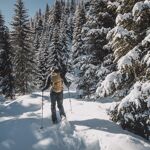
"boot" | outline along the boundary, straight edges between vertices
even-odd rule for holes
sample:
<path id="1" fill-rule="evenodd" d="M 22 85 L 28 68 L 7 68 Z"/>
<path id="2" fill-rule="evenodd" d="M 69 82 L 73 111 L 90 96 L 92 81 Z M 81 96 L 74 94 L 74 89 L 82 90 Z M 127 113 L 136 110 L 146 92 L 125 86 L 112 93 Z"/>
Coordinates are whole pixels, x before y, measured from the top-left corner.
<path id="1" fill-rule="evenodd" d="M 60 116 L 61 120 L 67 119 L 66 118 L 66 114 L 60 114 Z"/>
<path id="2" fill-rule="evenodd" d="M 53 124 L 57 124 L 58 122 L 56 115 L 52 115 L 52 120 Z"/>
<path id="3" fill-rule="evenodd" d="M 56 120 L 52 120 L 53 124 L 57 124 L 58 122 L 57 118 Z"/>

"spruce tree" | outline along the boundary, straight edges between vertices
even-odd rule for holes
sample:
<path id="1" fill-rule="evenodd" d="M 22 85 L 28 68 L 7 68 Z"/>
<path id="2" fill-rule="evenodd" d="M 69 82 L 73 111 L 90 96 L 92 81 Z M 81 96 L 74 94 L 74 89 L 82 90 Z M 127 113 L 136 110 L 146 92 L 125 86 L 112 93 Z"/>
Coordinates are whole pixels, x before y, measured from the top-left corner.
<path id="1" fill-rule="evenodd" d="M 31 34 L 29 26 L 29 22 L 27 12 L 24 6 L 24 4 L 22 0 L 17 0 L 16 4 L 15 5 L 15 14 L 12 23 L 11 41 L 14 53 L 15 77 L 15 82 L 16 92 L 23 94 L 24 94 L 30 91 L 31 90 L 30 88 L 32 83 L 33 63 L 33 52 L 31 46 L 30 34 Z"/>
<path id="2" fill-rule="evenodd" d="M 34 60 L 35 64 L 34 71 L 35 69 L 34 83 L 37 88 L 39 88 L 40 84 L 41 86 L 40 80 L 41 80 L 39 76 L 40 76 L 40 71 L 42 70 L 39 70 L 39 56 L 43 38 L 43 34 L 45 30 L 45 19 L 44 17 L 46 16 L 42 17 L 41 10 L 40 8 L 39 10 L 36 14 L 34 22 L 35 22 L 34 35 L 32 36 L 34 36 L 33 40 L 34 38 L 33 43 L 34 41 L 33 46 L 35 58 Z"/>
<path id="3" fill-rule="evenodd" d="M 75 60 L 75 59 L 79 57 L 83 54 L 84 54 L 82 46 L 83 45 L 83 41 L 81 36 L 82 36 L 81 34 L 82 28 L 86 21 L 85 14 L 83 6 L 81 6 L 79 5 L 76 10 L 75 15 L 75 22 L 73 36 L 73 41 L 72 50 L 73 56 L 72 54 L 74 62 Z"/>
<path id="4" fill-rule="evenodd" d="M 107 2 L 103 0 L 94 0 L 89 2 L 89 9 L 87 13 L 86 14 L 86 22 L 82 28 L 81 32 L 82 46 L 80 46 L 81 51 L 86 55 L 83 57 L 81 57 L 80 61 L 83 64 L 79 63 L 78 63 L 80 67 L 80 72 L 81 76 L 80 79 L 79 84 L 83 82 L 84 86 L 84 82 L 82 80 L 86 81 L 86 88 L 83 86 L 86 93 L 90 94 L 95 92 L 94 89 L 96 90 L 97 85 L 98 81 L 98 77 L 97 73 L 99 68 L 101 68 L 101 65 L 104 59 L 111 51 L 104 47 L 107 43 L 107 41 L 106 36 L 108 32 L 114 25 L 115 19 L 114 21 L 114 16 L 110 13 L 108 8 L 107 6 Z M 92 77 L 92 81 L 90 80 Z M 80 84 L 79 87 L 81 87 Z"/>
<path id="5" fill-rule="evenodd" d="M 78 74 L 81 78 L 83 74 L 80 72 L 82 72 L 80 68 L 83 65 L 80 65 L 84 62 L 83 61 L 82 59 L 84 55 L 86 55 L 84 48 L 83 50 L 83 45 L 82 32 L 83 25 L 86 23 L 86 19 L 85 12 L 83 5 L 79 4 L 76 8 L 74 19 L 74 29 L 73 33 L 72 50 L 72 66 L 73 66 L 72 68 L 76 74 L 77 76 Z M 81 83 L 80 79 L 82 80 L 80 77 L 79 79 L 78 84 L 78 88 L 80 89 L 84 83 L 83 80 Z"/>
<path id="6" fill-rule="evenodd" d="M 67 23 L 66 17 L 65 15 L 63 19 L 62 17 L 64 12 L 64 3 L 63 1 L 59 1 L 57 0 L 54 5 L 53 9 L 49 10 L 49 19 L 44 28 L 45 28 L 42 35 L 41 46 L 40 44 L 39 53 L 39 81 L 41 81 L 40 85 L 43 86 L 45 83 L 46 78 L 49 73 L 49 71 L 52 66 L 56 66 L 62 70 L 62 68 L 65 68 L 66 71 L 66 65 L 65 65 L 67 60 L 65 55 L 67 55 L 67 53 L 66 53 L 68 48 L 66 35 L 65 35 Z M 59 52 L 58 54 L 56 53 L 60 51 L 61 51 L 61 61 L 60 59 Z M 53 61 L 53 55 L 55 59 L 57 56 L 58 58 L 58 64 L 57 61 L 54 59 Z M 62 29 L 61 31 L 60 31 L 60 27 L 61 25 Z M 55 32 L 59 32 L 59 30 L 60 32 L 60 35 L 57 33 Z M 57 27 L 57 31 L 56 29 Z M 64 50 L 64 54 L 63 52 Z"/>
<path id="7" fill-rule="evenodd" d="M 45 85 L 45 83 L 47 76 L 49 73 L 50 68 L 49 63 L 50 58 L 49 56 L 50 54 L 48 48 L 49 50 L 49 45 L 51 42 L 49 39 L 49 34 L 46 33 L 48 32 L 45 32 L 42 34 L 41 41 L 38 54 L 38 86 L 41 87 Z"/>
<path id="8" fill-rule="evenodd" d="M 67 17 L 64 13 L 63 11 L 60 24 L 60 32 L 59 41 L 61 48 L 60 46 L 63 56 L 63 64 L 64 66 L 62 67 L 66 68 L 68 68 L 66 67 L 70 64 L 68 64 L 69 58 L 69 41 L 67 37 Z"/>
<path id="9" fill-rule="evenodd" d="M 68 20 L 68 24 L 67 33 L 69 40 L 70 44 L 72 45 L 73 34 L 74 26 L 74 15 L 76 7 L 75 2 L 76 1 L 72 0 L 71 1 L 68 6 L 69 13 Z"/>
<path id="10" fill-rule="evenodd" d="M 53 14 L 53 21 L 54 25 L 55 23 L 59 24 L 61 19 L 62 7 L 61 3 L 62 4 L 59 0 L 56 0 L 55 2 Z"/>
<path id="11" fill-rule="evenodd" d="M 90 8 L 88 12 L 87 21 L 85 25 L 85 31 L 84 46 L 88 54 L 92 55 L 93 58 L 92 59 L 93 63 L 96 65 L 103 61 L 104 55 L 105 57 L 108 53 L 107 50 L 102 47 L 107 44 L 106 36 L 109 30 L 114 26 L 114 22 L 115 22 L 111 14 L 107 13 L 109 12 L 106 1 L 100 0 L 94 0 L 90 2 Z"/>
<path id="12" fill-rule="evenodd" d="M 119 123 L 124 129 L 128 129 L 148 139 L 149 133 L 149 126 L 150 128 L 149 117 L 150 114 L 149 109 L 149 100 L 150 93 L 148 92 L 149 86 L 149 62 L 148 64 L 149 56 L 149 33 L 150 11 L 149 13 L 150 7 L 150 2 L 145 0 L 146 1 L 138 1 L 140 0 L 134 1 L 135 0 L 127 1 L 128 0 L 121 1 L 117 0 L 120 4 L 117 10 L 118 14 L 116 18 L 116 26 L 108 33 L 107 38 L 109 41 L 108 45 L 110 46 L 113 52 L 115 58 L 114 62 L 117 63 L 117 67 L 115 71 L 107 75 L 105 79 L 101 84 L 99 90 L 97 90 L 100 96 L 105 96 L 112 95 L 116 97 L 120 102 L 116 103 L 116 105 L 110 113 L 112 120 Z"/>
<path id="13" fill-rule="evenodd" d="M 45 83 L 47 76 L 49 73 L 50 68 L 49 64 L 50 60 L 50 53 L 48 49 L 49 49 L 49 46 L 51 43 L 53 33 L 54 25 L 55 27 L 54 16 L 54 10 L 56 9 L 52 8 L 50 9 L 49 10 L 49 14 L 47 22 L 44 22 L 44 25 L 40 39 L 40 44 L 38 56 L 38 76 L 39 86 L 42 87 Z"/>
<path id="14" fill-rule="evenodd" d="M 12 51 L 10 43 L 9 34 L 8 28 L 4 25 L 4 22 L 2 14 L 0 12 L 0 71 L 1 69 L 0 74 L 0 87 L 2 94 L 3 94 L 7 97 L 11 98 L 11 100 L 14 96 L 14 80 L 13 73 L 12 56 Z"/>
<path id="15" fill-rule="evenodd" d="M 41 11 L 41 10 L 40 8 L 38 12 L 37 10 L 34 20 L 34 24 L 35 32 L 39 34 L 40 35 L 41 35 L 43 28 L 43 19 Z"/>
<path id="16" fill-rule="evenodd" d="M 124 1 L 123 3 L 122 1 L 120 7 L 117 8 L 118 14 L 116 18 L 116 26 L 107 34 L 107 38 L 109 41 L 108 45 L 110 46 L 113 52 L 114 58 L 114 62 L 117 63 L 117 70 L 115 73 L 117 79 L 116 80 L 118 83 L 114 86 L 113 86 L 114 82 L 110 81 L 108 82 L 111 82 L 110 86 L 106 89 L 103 87 L 106 81 L 105 80 L 102 84 L 102 90 L 104 95 L 109 95 L 115 92 L 120 89 L 124 90 L 123 89 L 128 91 L 130 88 L 135 82 L 135 81 L 139 79 L 144 75 L 145 71 L 142 71 L 144 68 L 142 61 L 143 58 L 147 52 L 147 51 L 141 44 L 142 41 L 145 37 L 149 28 L 149 21 L 150 15 L 148 11 L 149 7 L 149 2 L 148 4 L 145 0 L 144 2 L 140 2 L 130 1 L 130 5 L 126 5 L 128 1 Z M 111 88 L 110 87 L 114 87 L 110 89 L 112 90 L 107 90 Z M 114 76 L 114 73 L 112 73 L 112 76 Z M 126 7 L 121 7 L 124 6 Z"/>
<path id="17" fill-rule="evenodd" d="M 61 72 L 65 73 L 67 68 L 66 68 L 64 56 L 64 52 L 62 48 L 62 46 L 60 42 L 60 37 L 58 32 L 60 29 L 58 24 L 56 24 L 53 32 L 53 35 L 50 46 L 49 47 L 49 52 L 50 56 L 49 54 L 50 60 L 49 65 L 50 67 L 54 67 L 58 68 Z"/>
<path id="18" fill-rule="evenodd" d="M 46 4 L 46 8 L 44 18 L 44 23 L 47 23 L 48 21 L 49 16 L 50 12 L 50 9 L 48 4 Z"/>

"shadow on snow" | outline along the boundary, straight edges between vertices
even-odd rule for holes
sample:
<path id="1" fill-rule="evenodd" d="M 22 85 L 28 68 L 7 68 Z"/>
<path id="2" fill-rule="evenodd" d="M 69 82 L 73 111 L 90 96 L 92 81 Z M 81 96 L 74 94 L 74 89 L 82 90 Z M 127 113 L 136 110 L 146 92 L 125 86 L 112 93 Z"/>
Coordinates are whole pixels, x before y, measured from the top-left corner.
<path id="1" fill-rule="evenodd" d="M 74 129 L 76 125 L 89 127 L 86 129 L 82 129 L 85 130 L 93 129 L 95 130 L 99 130 L 111 133 L 118 134 L 131 135 L 131 137 L 135 137 L 136 138 L 131 140 L 134 140 L 135 144 L 137 141 L 139 144 L 140 140 L 139 139 L 141 139 L 148 143 L 148 141 L 147 141 L 141 137 L 132 133 L 127 132 L 129 131 L 124 130 L 118 125 L 110 120 L 106 120 L 94 118 L 92 119 L 87 120 L 75 121 L 70 121 L 70 122 L 74 127 Z M 138 140 L 137 138 L 138 137 Z"/>

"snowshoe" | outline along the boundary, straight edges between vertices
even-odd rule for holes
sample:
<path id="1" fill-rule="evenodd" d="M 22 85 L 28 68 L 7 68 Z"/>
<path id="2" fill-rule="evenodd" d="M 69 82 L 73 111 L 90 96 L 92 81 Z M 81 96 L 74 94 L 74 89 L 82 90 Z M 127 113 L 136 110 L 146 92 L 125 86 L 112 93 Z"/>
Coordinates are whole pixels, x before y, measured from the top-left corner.
<path id="1" fill-rule="evenodd" d="M 62 121 L 66 119 L 66 116 L 65 115 L 61 115 L 60 117 L 60 121 Z"/>

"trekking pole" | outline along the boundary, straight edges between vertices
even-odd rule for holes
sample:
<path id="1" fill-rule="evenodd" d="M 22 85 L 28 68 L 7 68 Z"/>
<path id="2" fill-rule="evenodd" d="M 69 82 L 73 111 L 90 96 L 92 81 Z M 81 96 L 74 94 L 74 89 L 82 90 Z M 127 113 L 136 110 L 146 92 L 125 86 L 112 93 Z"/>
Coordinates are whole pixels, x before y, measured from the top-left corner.
<path id="1" fill-rule="evenodd" d="M 69 86 L 68 89 L 69 98 L 70 106 L 70 110 L 72 114 L 72 107 L 71 100 Z"/>
<path id="2" fill-rule="evenodd" d="M 41 121 L 41 125 L 40 129 L 43 129 L 43 90 L 42 93 L 42 116 Z"/>

